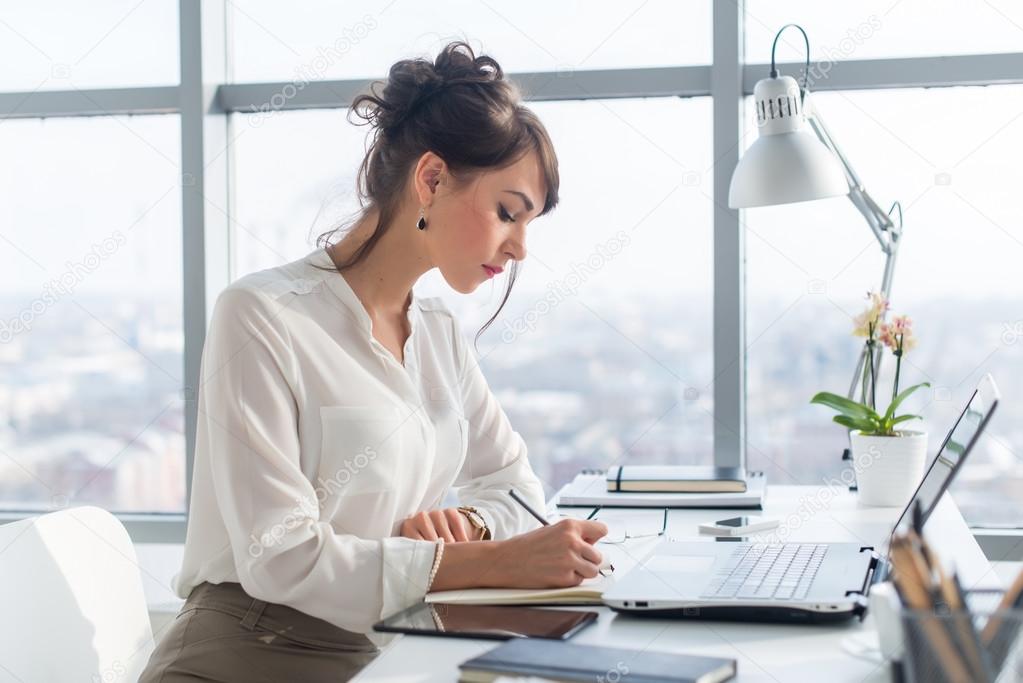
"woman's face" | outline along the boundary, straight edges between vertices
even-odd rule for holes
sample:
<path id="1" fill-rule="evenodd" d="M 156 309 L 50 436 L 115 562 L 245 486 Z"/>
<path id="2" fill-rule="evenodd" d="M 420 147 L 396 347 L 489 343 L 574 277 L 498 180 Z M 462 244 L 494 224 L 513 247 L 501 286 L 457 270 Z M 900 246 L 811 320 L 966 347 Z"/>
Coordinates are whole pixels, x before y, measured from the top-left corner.
<path id="1" fill-rule="evenodd" d="M 471 293 L 481 284 L 491 279 L 492 273 L 487 266 L 506 270 L 511 260 L 522 261 L 526 256 L 525 236 L 527 224 L 542 210 L 545 196 L 543 177 L 536 152 L 531 152 L 515 163 L 502 169 L 483 172 L 459 189 L 453 189 L 453 182 L 441 183 L 437 188 L 435 201 L 427 211 L 427 248 L 433 262 L 451 287 L 461 293 Z"/>

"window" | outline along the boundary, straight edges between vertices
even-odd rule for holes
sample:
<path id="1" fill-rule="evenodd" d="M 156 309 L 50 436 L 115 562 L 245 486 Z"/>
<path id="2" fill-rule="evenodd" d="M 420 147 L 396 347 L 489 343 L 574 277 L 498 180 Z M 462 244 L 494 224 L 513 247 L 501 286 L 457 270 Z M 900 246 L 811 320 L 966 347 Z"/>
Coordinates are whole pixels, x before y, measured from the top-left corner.
<path id="1" fill-rule="evenodd" d="M 196 416 L 188 389 L 197 379 L 209 304 L 229 279 L 299 258 L 313 249 L 315 239 L 356 212 L 355 177 L 367 129 L 350 125 L 332 79 L 379 79 L 398 58 L 429 55 L 458 37 L 498 59 L 508 73 L 537 72 L 552 81 L 583 71 L 607 71 L 587 93 L 570 77 L 543 91 L 562 100 L 531 102 L 554 136 L 563 169 L 562 206 L 530 228 L 529 258 L 503 314 L 478 342 L 485 372 L 551 490 L 585 467 L 627 462 L 708 463 L 714 431 L 740 433 L 740 400 L 747 404 L 748 466 L 767 470 L 772 483 L 816 483 L 838 471 L 846 434 L 808 400 L 817 389 L 847 390 L 860 346 L 847 333 L 865 290 L 878 286 L 882 264 L 878 246 L 856 210 L 845 199 L 744 211 L 745 256 L 729 239 L 733 215 L 713 209 L 715 167 L 754 139 L 753 125 L 716 135 L 711 88 L 732 81 L 734 63 L 713 64 L 712 43 L 725 44 L 742 28 L 746 63 L 767 63 L 776 30 L 795 20 L 808 30 L 813 60 L 831 61 L 829 92 L 814 96 L 836 137 L 875 197 L 905 206 L 906 230 L 893 287 L 894 308 L 915 317 L 923 342 L 907 362 L 905 382 L 930 380 L 934 388 L 914 398 L 935 449 L 981 372 L 992 371 L 1004 392 L 1004 405 L 955 488 L 956 498 L 973 524 L 1023 526 L 1023 436 L 1016 379 L 1023 360 L 1023 312 L 1019 311 L 1020 203 L 1012 150 L 1020 148 L 1023 87 L 1005 75 L 1023 55 L 1023 9 L 1010 1 L 876 0 L 840 6 L 805 1 L 624 0 L 594 9 L 584 2 L 461 3 L 396 0 L 370 5 L 309 0 L 296 9 L 266 0 L 210 2 L 110 0 L 87 7 L 64 1 L 7 8 L 1 21 L 0 144 L 5 149 L 0 314 L 0 516 L 89 502 L 120 512 L 169 514 L 125 519 L 135 538 L 181 541 L 188 480 L 187 428 Z M 746 386 L 722 380 L 715 424 L 713 304 L 721 314 L 747 309 Z M 496 309 L 503 291 L 501 279 L 468 297 L 456 294 L 434 272 L 419 283 L 420 295 L 443 295 L 471 338 Z M 943 56 L 960 87 L 913 89 L 914 58 Z M 224 117 L 187 106 L 205 85 L 228 110 Z M 804 58 L 799 34 L 786 32 L 778 56 L 784 63 Z M 720 274 L 739 270 L 746 287 L 712 288 L 716 258 Z M 884 75 L 890 57 L 909 60 L 899 83 Z M 843 73 L 842 61 L 879 60 L 879 69 Z M 309 98 L 279 96 L 297 82 L 310 88 Z M 80 90 L 113 89 L 84 106 Z M 183 191 L 200 175 L 204 192 Z M 960 59 L 967 54 L 994 54 L 989 60 Z"/>
<path id="2" fill-rule="evenodd" d="M 923 57 L 971 54 L 1019 52 L 1023 44 L 1023 6 L 1011 0 L 864 0 L 853 3 L 823 3 L 810 0 L 745 0 L 746 61 L 752 63 L 769 63 L 772 43 L 776 32 L 787 23 L 797 23 L 805 29 L 810 39 L 811 60 L 841 61 L 901 57 Z M 804 43 L 797 30 L 789 29 L 779 42 L 777 56 L 779 61 L 802 61 L 805 57 Z"/>
<path id="3" fill-rule="evenodd" d="M 446 0 L 426 4 L 409 0 L 395 0 L 374 6 L 322 1 L 304 3 L 302 12 L 281 3 L 261 0 L 254 2 L 229 2 L 234 40 L 234 77 L 237 82 L 304 79 L 313 80 L 382 77 L 398 58 L 434 54 L 448 41 L 462 38 L 498 59 L 505 71 L 555 71 L 710 63 L 711 57 L 711 3 L 707 0 L 689 0 L 683 4 L 669 0 L 626 0 L 595 11 L 582 0 L 553 3 L 531 0 L 509 4 L 488 2 L 462 3 Z"/>
<path id="4" fill-rule="evenodd" d="M 1023 123 L 1015 119 L 1023 100 L 1023 86 L 815 93 L 816 106 L 873 196 L 885 206 L 899 198 L 905 212 L 905 230 L 893 283 L 892 308 L 913 316 L 922 342 L 905 360 L 902 385 L 928 380 L 933 389 L 907 402 L 907 408 L 923 414 L 933 456 L 983 372 L 992 372 L 1003 393 L 1003 403 L 953 489 L 967 520 L 975 524 L 1018 524 L 1023 517 L 1023 505 L 1018 496 L 1022 482 L 1023 405 L 1014 379 L 1023 371 L 1023 316 L 1019 304 L 1019 261 L 1023 253 L 1023 234 L 1018 219 L 1022 206 L 1009 151 L 1023 145 Z M 879 286 L 883 261 L 878 245 L 859 214 L 845 197 L 743 212 L 748 229 L 749 418 L 750 464 L 773 470 L 775 482 L 816 483 L 838 470 L 846 432 L 830 422 L 829 412 L 807 402 L 818 389 L 847 392 L 860 346 L 850 335 L 850 316 L 860 312 L 865 291 Z"/>
<path id="5" fill-rule="evenodd" d="M 0 125 L 0 142 L 7 163 L 0 165 L 4 190 L 0 314 L 0 407 L 0 505 L 1 509 L 46 510 L 67 505 L 94 504 L 119 512 L 182 512 L 185 498 L 185 465 L 182 387 L 181 228 L 178 118 L 169 116 L 10 120 Z"/>
<path id="6" fill-rule="evenodd" d="M 704 462 L 711 452 L 711 202 L 707 170 L 712 166 L 709 139 L 686 131 L 709 129 L 711 114 L 709 99 L 655 99 L 536 103 L 532 106 L 548 127 L 560 156 L 562 206 L 530 225 L 527 258 L 509 302 L 479 342 L 479 354 L 489 380 L 514 425 L 528 443 L 534 467 L 550 487 L 559 487 L 583 468 L 620 462 Z M 300 112 L 274 115 L 249 128 L 257 115 L 237 115 L 237 206 L 241 232 L 236 234 L 238 274 L 297 258 L 312 250 L 315 237 L 357 208 L 352 193 L 366 129 L 348 125 L 339 112 Z M 468 297 L 454 293 L 433 270 L 418 286 L 421 296 L 442 296 L 464 324 L 463 333 L 471 338 L 496 309 L 505 290 L 502 277 Z"/>
<path id="7" fill-rule="evenodd" d="M 139 2 L 135 0 L 107 0 L 88 4 L 87 9 L 79 3 L 67 0 L 42 3 L 5 3 L 3 16 L 0 20 L 0 60 L 5 66 L 0 73 L 0 90 L 13 91 L 61 90 L 176 84 L 179 80 L 178 9 L 176 2 Z"/>

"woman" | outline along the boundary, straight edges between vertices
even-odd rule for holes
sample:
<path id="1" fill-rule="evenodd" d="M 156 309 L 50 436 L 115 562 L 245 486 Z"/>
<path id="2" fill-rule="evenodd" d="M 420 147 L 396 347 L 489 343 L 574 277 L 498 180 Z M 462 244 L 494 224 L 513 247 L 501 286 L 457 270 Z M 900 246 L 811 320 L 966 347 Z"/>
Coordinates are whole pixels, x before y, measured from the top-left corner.
<path id="1" fill-rule="evenodd" d="M 150 659 L 141 681 L 226 680 L 343 680 L 371 661 L 387 638 L 370 630 L 379 619 L 422 600 L 427 591 L 477 587 L 562 587 L 596 576 L 602 557 L 592 544 L 608 530 L 599 522 L 567 520 L 543 528 L 507 494 L 512 487 L 538 510 L 544 507 L 544 492 L 528 461 L 526 448 L 489 389 L 451 313 L 437 299 L 416 297 L 411 289 L 419 277 L 436 266 L 453 289 L 466 294 L 510 265 L 509 292 L 518 261 L 524 260 L 526 224 L 557 205 L 558 165 L 548 134 L 494 61 L 454 42 L 431 63 L 422 59 L 396 62 L 382 88 L 356 98 L 351 109 L 372 127 L 371 143 L 358 175 L 363 209 L 349 232 L 334 244 L 323 234 L 319 249 L 299 261 L 242 277 L 217 299 L 203 356 L 194 475 L 184 561 L 175 589 L 188 600 Z M 458 487 L 460 507 L 438 509 L 450 486 Z"/>

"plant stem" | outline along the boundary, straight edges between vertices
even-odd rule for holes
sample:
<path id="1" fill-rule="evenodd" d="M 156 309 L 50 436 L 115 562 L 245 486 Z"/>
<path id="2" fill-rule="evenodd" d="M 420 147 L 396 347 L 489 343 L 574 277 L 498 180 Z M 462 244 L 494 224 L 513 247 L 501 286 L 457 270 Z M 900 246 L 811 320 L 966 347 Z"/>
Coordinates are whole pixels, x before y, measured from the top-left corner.
<path id="1" fill-rule="evenodd" d="M 898 394 L 899 381 L 901 366 L 901 360 L 903 348 L 903 335 L 899 335 L 897 341 L 897 348 L 894 355 L 896 356 L 896 367 L 893 392 L 893 401 Z"/>
<path id="2" fill-rule="evenodd" d="M 868 337 L 867 344 L 868 356 L 867 360 L 869 368 L 870 386 L 870 403 L 871 409 L 876 411 L 876 379 L 874 375 L 874 325 L 872 322 L 868 327 Z"/>
<path id="3" fill-rule="evenodd" d="M 861 381 L 861 394 L 862 398 L 861 402 L 865 405 L 867 403 L 868 387 L 868 369 L 866 364 L 869 350 L 869 346 L 866 344 L 862 352 L 864 361 L 863 363 Z"/>

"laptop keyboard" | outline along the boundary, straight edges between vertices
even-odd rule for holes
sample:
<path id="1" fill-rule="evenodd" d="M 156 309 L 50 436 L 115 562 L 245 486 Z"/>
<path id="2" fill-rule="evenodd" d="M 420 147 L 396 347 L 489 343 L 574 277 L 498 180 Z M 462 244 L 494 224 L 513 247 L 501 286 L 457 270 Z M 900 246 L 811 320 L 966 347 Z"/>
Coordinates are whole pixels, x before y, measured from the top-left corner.
<path id="1" fill-rule="evenodd" d="M 751 544 L 743 547 L 737 547 L 725 565 L 713 575 L 701 598 L 776 599 L 800 599 L 805 598 L 828 549 L 826 544 Z"/>

